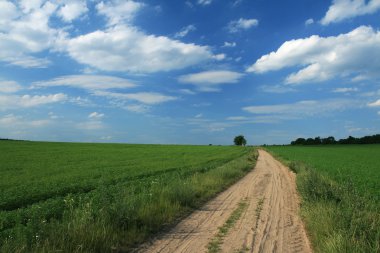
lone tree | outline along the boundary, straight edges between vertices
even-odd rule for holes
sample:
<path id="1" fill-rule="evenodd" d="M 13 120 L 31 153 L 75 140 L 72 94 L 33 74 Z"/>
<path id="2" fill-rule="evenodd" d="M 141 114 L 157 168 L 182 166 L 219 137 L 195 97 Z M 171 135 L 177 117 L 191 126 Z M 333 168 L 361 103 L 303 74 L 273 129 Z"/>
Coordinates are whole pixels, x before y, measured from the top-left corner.
<path id="1" fill-rule="evenodd" d="M 240 136 L 236 136 L 234 139 L 234 144 L 238 146 L 245 146 L 247 142 L 246 141 L 245 137 L 242 135 L 238 135 Z"/>

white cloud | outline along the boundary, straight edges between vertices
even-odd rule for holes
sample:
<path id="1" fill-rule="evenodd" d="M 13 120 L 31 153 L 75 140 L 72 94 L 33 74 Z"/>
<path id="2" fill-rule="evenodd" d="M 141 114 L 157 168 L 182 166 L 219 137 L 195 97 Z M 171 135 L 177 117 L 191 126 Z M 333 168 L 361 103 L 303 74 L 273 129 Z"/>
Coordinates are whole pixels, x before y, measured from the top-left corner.
<path id="1" fill-rule="evenodd" d="M 284 93 L 294 92 L 296 91 L 293 87 L 282 85 L 263 85 L 259 87 L 261 91 L 268 93 L 275 93 L 279 94 Z"/>
<path id="2" fill-rule="evenodd" d="M 45 87 L 64 86 L 68 86 L 78 88 L 86 89 L 91 91 L 94 90 L 103 90 L 117 88 L 119 89 L 136 87 L 137 85 L 126 79 L 117 77 L 110 76 L 96 75 L 71 75 L 65 76 L 58 77 L 54 79 L 46 81 L 42 81 L 33 83 L 33 87 Z"/>
<path id="3" fill-rule="evenodd" d="M 310 18 L 306 20 L 305 23 L 306 26 L 310 25 L 314 23 L 314 20 L 311 18 Z"/>
<path id="4" fill-rule="evenodd" d="M 226 55 L 224 54 L 216 54 L 218 55 L 214 55 L 213 58 L 218 61 L 224 60 L 226 57 Z"/>
<path id="5" fill-rule="evenodd" d="M 116 26 L 104 31 L 97 31 L 71 39 L 66 42 L 66 48 L 70 56 L 78 62 L 106 71 L 122 71 L 146 73 L 161 71 L 167 71 L 184 68 L 190 66 L 212 59 L 212 55 L 208 46 L 200 46 L 193 44 L 188 44 L 162 36 L 147 35 L 136 28 L 127 26 Z"/>
<path id="6" fill-rule="evenodd" d="M 249 118 L 244 116 L 230 116 L 232 117 L 228 117 L 227 120 L 232 121 L 242 121 L 249 120 Z"/>
<path id="7" fill-rule="evenodd" d="M 17 82 L 13 81 L 0 81 L 0 93 L 14 93 L 22 89 L 22 88 Z"/>
<path id="8" fill-rule="evenodd" d="M 93 112 L 89 114 L 88 117 L 88 118 L 93 119 L 98 119 L 96 120 L 102 119 L 105 115 L 103 113 Z"/>
<path id="9" fill-rule="evenodd" d="M 58 16 L 59 16 L 66 22 L 71 22 L 79 17 L 85 13 L 87 13 L 88 9 L 86 3 L 86 1 L 76 0 L 71 0 L 63 5 L 59 10 L 58 12 Z"/>
<path id="10" fill-rule="evenodd" d="M 259 22 L 257 19 L 248 19 L 240 18 L 239 20 L 235 20 L 230 22 L 227 27 L 229 31 L 229 32 L 234 33 L 238 32 L 242 30 L 247 30 L 251 28 L 251 27 L 258 26 Z"/>
<path id="11" fill-rule="evenodd" d="M 0 95 L 0 110 L 14 109 L 19 108 L 28 108 L 42 105 L 47 104 L 61 102 L 67 100 L 67 96 L 66 95 L 62 93 L 57 93 L 59 94 L 43 95 L 33 95 L 35 96 L 27 95 Z"/>
<path id="12" fill-rule="evenodd" d="M 4 29 L 8 24 L 9 26 L 10 21 L 18 17 L 19 15 L 17 8 L 12 2 L 6 1 L 0 1 L 0 31 Z"/>
<path id="13" fill-rule="evenodd" d="M 161 93 L 150 92 L 128 93 L 119 93 L 103 91 L 97 91 L 93 94 L 99 96 L 103 96 L 119 100 L 127 100 L 137 101 L 141 103 L 151 105 L 158 104 L 171 101 L 179 99 L 176 97 L 170 96 L 161 94 Z"/>
<path id="14" fill-rule="evenodd" d="M 378 111 L 377 114 L 380 115 L 380 111 Z"/>
<path id="15" fill-rule="evenodd" d="M 380 105 L 380 99 L 376 101 L 368 104 L 369 107 L 379 107 Z"/>
<path id="16" fill-rule="evenodd" d="M 197 93 L 189 89 L 180 89 L 179 92 L 180 93 L 187 95 L 193 95 L 197 94 Z"/>
<path id="17" fill-rule="evenodd" d="M 193 117 L 196 118 L 202 118 L 203 116 L 203 114 L 201 113 L 198 114 Z"/>
<path id="18" fill-rule="evenodd" d="M 362 0 L 334 0 L 332 4 L 329 8 L 327 12 L 321 21 L 320 21 L 322 25 L 327 25 L 331 23 L 335 23 L 340 22 L 344 20 L 368 14 L 372 14 L 380 10 L 380 0 L 372 0 L 368 1 Z"/>
<path id="19" fill-rule="evenodd" d="M 356 92 L 360 90 L 357 88 L 350 88 L 345 87 L 341 88 L 337 88 L 332 91 L 335 93 L 345 93 Z"/>
<path id="20" fill-rule="evenodd" d="M 375 60 L 380 58 L 380 31 L 375 31 L 370 27 L 362 26 L 348 33 L 324 38 L 316 35 L 307 38 L 287 41 L 281 45 L 277 51 L 263 56 L 247 69 L 247 72 L 264 73 L 269 71 L 278 70 L 289 67 L 299 66 L 304 67 L 297 72 L 291 74 L 286 78 L 285 82 L 289 84 L 294 84 L 310 82 L 319 82 L 331 79 L 337 77 L 349 77 L 354 78 L 358 76 L 365 76 L 369 79 L 379 76 L 380 62 Z"/>
<path id="21" fill-rule="evenodd" d="M 173 36 L 176 38 L 182 38 L 186 36 L 189 32 L 197 30 L 195 29 L 197 28 L 193 25 L 189 25 L 185 27 L 184 27 L 178 32 Z"/>
<path id="22" fill-rule="evenodd" d="M 146 105 L 136 104 L 132 105 L 127 105 L 123 107 L 125 109 L 132 112 L 139 113 L 145 113 L 149 111 L 150 109 L 150 107 Z"/>
<path id="23" fill-rule="evenodd" d="M 0 118 L 0 128 L 13 129 L 17 128 L 18 129 L 28 128 L 32 127 L 36 128 L 41 127 L 48 125 L 52 123 L 52 121 L 44 119 L 45 120 L 34 120 L 26 119 L 20 116 L 17 116 L 13 114 L 9 114 Z"/>
<path id="24" fill-rule="evenodd" d="M 253 114 L 275 116 L 274 119 L 278 116 L 283 119 L 295 119 L 313 116 L 324 116 L 330 113 L 337 111 L 343 111 L 350 108 L 357 108 L 361 106 L 361 102 L 348 99 L 331 99 L 327 100 L 319 100 L 321 101 L 309 100 L 301 101 L 294 103 L 286 104 L 268 105 L 264 105 L 250 106 L 242 108 L 245 111 Z"/>
<path id="25" fill-rule="evenodd" d="M 220 91 L 219 85 L 222 84 L 232 83 L 236 83 L 245 75 L 240 73 L 231 71 L 221 70 L 216 71 L 206 71 L 198 73 L 193 74 L 183 75 L 178 78 L 178 82 L 185 83 L 196 85 L 200 91 Z"/>
<path id="26" fill-rule="evenodd" d="M 205 5 L 210 5 L 211 4 L 213 0 L 199 0 L 196 2 L 200 5 L 207 6 Z"/>
<path id="27" fill-rule="evenodd" d="M 113 1 L 101 2 L 96 5 L 96 8 L 99 14 L 104 15 L 107 19 L 110 26 L 132 21 L 135 16 L 140 9 L 144 6 L 144 4 L 137 2 L 129 0 L 124 1 L 122 0 L 115 0 Z"/>
<path id="28" fill-rule="evenodd" d="M 43 3 L 40 1 L 20 1 L 21 10 L 16 8 L 16 6 L 7 1 L 2 1 L 0 8 L 0 60 L 15 65 L 23 67 L 45 67 L 50 62 L 45 59 L 39 59 L 32 55 L 41 52 L 52 47 L 59 32 L 49 26 L 49 19 L 55 12 L 58 6 L 58 5 L 49 1 Z"/>
<path id="29" fill-rule="evenodd" d="M 236 42 L 224 42 L 224 45 L 221 47 L 236 47 Z"/>
<path id="30" fill-rule="evenodd" d="M 92 121 L 83 122 L 79 123 L 76 125 L 78 129 L 85 130 L 96 130 L 103 129 L 105 127 L 103 123 L 104 122 L 98 121 L 94 121 L 90 120 Z"/>

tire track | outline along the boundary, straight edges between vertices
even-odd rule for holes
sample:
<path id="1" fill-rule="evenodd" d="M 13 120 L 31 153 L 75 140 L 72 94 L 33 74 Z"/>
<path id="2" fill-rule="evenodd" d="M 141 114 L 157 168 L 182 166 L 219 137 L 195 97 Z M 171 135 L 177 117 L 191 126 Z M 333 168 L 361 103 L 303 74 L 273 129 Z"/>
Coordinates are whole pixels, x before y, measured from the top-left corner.
<path id="1" fill-rule="evenodd" d="M 295 177 L 294 173 L 277 161 L 269 153 L 259 149 L 259 157 L 256 167 L 242 179 L 182 221 L 169 232 L 142 246 L 137 252 L 171 253 L 175 252 L 188 253 L 192 252 L 207 252 L 207 245 L 218 232 L 219 227 L 223 225 L 242 199 L 250 199 L 246 209 L 240 218 L 224 238 L 221 247 L 221 252 L 312 252 L 303 224 L 298 214 L 299 208 L 299 200 L 296 190 Z"/>

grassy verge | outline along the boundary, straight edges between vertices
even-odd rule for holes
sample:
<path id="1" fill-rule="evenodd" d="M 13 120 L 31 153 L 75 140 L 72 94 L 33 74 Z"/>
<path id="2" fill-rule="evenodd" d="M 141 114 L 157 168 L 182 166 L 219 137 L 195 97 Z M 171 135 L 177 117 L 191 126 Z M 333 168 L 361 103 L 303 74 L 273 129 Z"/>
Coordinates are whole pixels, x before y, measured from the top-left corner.
<path id="1" fill-rule="evenodd" d="M 190 173 L 184 169 L 173 170 L 151 177 L 143 177 L 133 181 L 117 181 L 113 184 L 106 184 L 89 192 L 69 194 L 62 198 L 53 199 L 29 206 L 27 210 L 2 211 L 0 217 L 1 237 L 0 252 L 127 252 L 165 227 L 175 223 L 179 219 L 201 205 L 221 191 L 225 189 L 253 168 L 257 157 L 257 151 L 250 150 L 238 158 L 216 167 L 194 170 Z M 60 215 L 54 216 L 54 210 Z"/>
<path id="2" fill-rule="evenodd" d="M 380 214 L 378 211 L 380 206 L 376 197 L 372 197 L 357 190 L 355 186 L 348 181 L 342 182 L 333 181 L 328 175 L 321 173 L 309 165 L 299 162 L 282 160 L 280 156 L 280 160 L 289 166 L 291 170 L 297 173 L 297 186 L 302 198 L 301 213 L 306 225 L 315 252 L 331 253 L 336 252 L 380 252 Z"/>
<path id="3" fill-rule="evenodd" d="M 208 249 L 208 253 L 217 253 L 221 251 L 220 245 L 221 246 L 222 245 L 224 237 L 228 234 L 229 231 L 235 224 L 240 218 L 242 214 L 246 209 L 248 205 L 246 198 L 238 203 L 238 207 L 235 209 L 227 220 L 223 225 L 223 226 L 219 227 L 218 233 L 215 236 L 210 242 L 207 247 Z"/>

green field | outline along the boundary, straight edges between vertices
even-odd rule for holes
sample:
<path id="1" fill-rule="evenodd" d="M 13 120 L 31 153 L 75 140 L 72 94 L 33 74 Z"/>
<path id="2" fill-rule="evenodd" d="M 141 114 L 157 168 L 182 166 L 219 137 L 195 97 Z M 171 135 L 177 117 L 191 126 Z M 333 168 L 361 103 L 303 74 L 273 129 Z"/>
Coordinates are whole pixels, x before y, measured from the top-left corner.
<path id="1" fill-rule="evenodd" d="M 380 145 L 331 145 L 329 146 L 271 146 L 266 148 L 281 160 L 288 164 L 290 168 L 297 173 L 297 186 L 303 200 L 301 210 L 314 247 L 315 252 L 380 252 L 380 196 Z"/>
<path id="2" fill-rule="evenodd" d="M 269 147 L 268 149 L 288 161 L 302 161 L 307 165 L 316 169 L 325 175 L 330 177 L 340 183 L 352 184 L 355 189 L 359 190 L 361 194 L 368 194 L 380 201 L 380 145 L 332 145 L 330 146 L 277 146 Z"/>
<path id="3" fill-rule="evenodd" d="M 126 251 L 173 222 L 231 184 L 246 173 L 253 167 L 255 156 L 252 148 L 214 146 L 142 145 L 104 144 L 52 143 L 15 141 L 0 141 L 0 252 L 50 252 L 54 251 L 77 252 L 99 252 Z"/>

